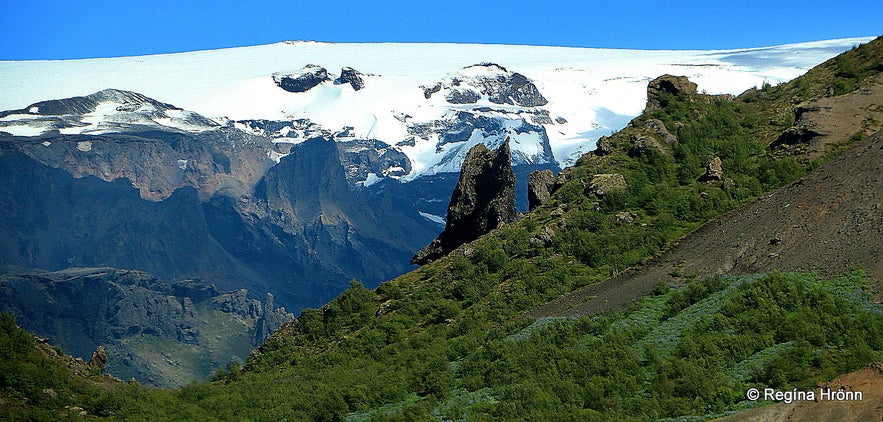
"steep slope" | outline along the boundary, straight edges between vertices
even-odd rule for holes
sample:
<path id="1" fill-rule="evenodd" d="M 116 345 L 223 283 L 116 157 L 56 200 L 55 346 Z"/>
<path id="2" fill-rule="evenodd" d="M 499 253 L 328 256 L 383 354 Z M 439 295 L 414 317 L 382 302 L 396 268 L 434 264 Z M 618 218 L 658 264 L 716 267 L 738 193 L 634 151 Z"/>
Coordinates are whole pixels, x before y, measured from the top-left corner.
<path id="1" fill-rule="evenodd" d="M 555 300 L 530 312 L 532 317 L 581 315 L 624 307 L 638 298 L 650 293 L 660 282 L 681 283 L 690 278 L 719 274 L 740 274 L 779 271 L 814 271 L 829 275 L 857 268 L 864 269 L 875 292 L 883 295 L 883 223 L 883 212 L 878 204 L 883 203 L 883 133 L 879 131 L 828 163 L 789 185 L 707 224 L 680 240 L 676 246 L 659 255 L 638 270 L 624 273 L 608 281 L 591 286 Z M 881 84 L 867 88 L 881 92 Z"/>

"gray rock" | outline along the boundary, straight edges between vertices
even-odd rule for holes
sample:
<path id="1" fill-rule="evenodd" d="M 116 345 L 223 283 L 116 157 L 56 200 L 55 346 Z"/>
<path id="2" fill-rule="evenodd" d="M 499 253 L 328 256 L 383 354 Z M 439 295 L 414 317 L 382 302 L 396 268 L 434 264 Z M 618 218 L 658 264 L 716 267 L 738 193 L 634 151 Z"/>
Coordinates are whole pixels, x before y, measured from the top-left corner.
<path id="1" fill-rule="evenodd" d="M 92 354 L 88 364 L 91 369 L 102 374 L 107 365 L 108 359 L 104 346 L 99 345 L 96 349 Z"/>
<path id="2" fill-rule="evenodd" d="M 662 141 L 666 144 L 671 145 L 675 145 L 678 141 L 677 137 L 670 132 L 662 121 L 657 119 L 650 119 L 644 122 L 644 127 L 648 129 Z"/>
<path id="3" fill-rule="evenodd" d="M 596 144 L 596 148 L 593 153 L 598 156 L 603 156 L 611 154 L 613 151 L 613 146 L 610 140 L 607 136 L 601 136 L 598 140 Z"/>
<path id="4" fill-rule="evenodd" d="M 637 217 L 636 215 L 628 211 L 620 211 L 615 214 L 614 218 L 616 222 L 621 223 L 630 224 L 634 222 Z"/>
<path id="5" fill-rule="evenodd" d="M 628 189 L 628 185 L 622 174 L 594 174 L 587 189 L 587 193 L 589 193 L 600 196 L 615 191 Z"/>
<path id="6" fill-rule="evenodd" d="M 424 96 L 426 99 L 430 99 L 433 94 L 438 92 L 442 89 L 442 85 L 440 82 L 430 87 L 421 86 L 424 92 Z"/>
<path id="7" fill-rule="evenodd" d="M 456 89 L 452 89 L 445 97 L 446 101 L 452 104 L 474 104 L 481 98 L 480 94 L 471 89 L 465 88 L 460 88 Z"/>
<path id="8" fill-rule="evenodd" d="M 632 157 L 637 157 L 647 155 L 651 150 L 661 154 L 667 154 L 667 152 L 663 146 L 654 138 L 647 136 L 641 136 L 634 140 L 634 144 L 627 154 Z"/>
<path id="9" fill-rule="evenodd" d="M 530 211 L 546 203 L 550 199 L 555 183 L 555 178 L 553 174 L 550 170 L 533 171 L 529 176 L 528 185 L 528 206 Z"/>
<path id="10" fill-rule="evenodd" d="M 718 181 L 723 180 L 724 176 L 724 172 L 722 166 L 722 160 L 718 157 L 713 157 L 711 161 L 706 165 L 706 171 L 704 175 L 700 177 L 700 181 Z"/>

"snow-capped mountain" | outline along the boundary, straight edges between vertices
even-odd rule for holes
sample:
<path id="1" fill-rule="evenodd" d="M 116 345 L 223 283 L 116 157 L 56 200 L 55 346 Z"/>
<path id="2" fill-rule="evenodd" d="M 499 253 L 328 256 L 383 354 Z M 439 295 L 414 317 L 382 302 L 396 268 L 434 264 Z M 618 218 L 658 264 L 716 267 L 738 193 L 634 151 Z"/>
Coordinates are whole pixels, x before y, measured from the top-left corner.
<path id="1" fill-rule="evenodd" d="M 16 110 L 0 114 L 0 130 L 19 136 L 35 136 L 57 130 L 61 134 L 97 134 L 120 130 L 120 125 L 155 125 L 192 132 L 227 126 L 272 139 L 275 145 L 266 154 L 278 162 L 288 148 L 320 133 L 341 142 L 353 142 L 407 158 L 391 160 L 388 167 L 350 172 L 357 182 L 370 184 L 383 177 L 409 181 L 425 175 L 457 171 L 466 151 L 479 141 L 492 148 L 510 136 L 514 164 L 546 164 L 564 168 L 593 146 L 597 138 L 620 128 L 643 109 L 648 81 L 662 74 L 686 75 L 707 93 L 737 93 L 765 82 L 775 84 L 795 77 L 813 66 L 869 38 L 855 38 L 740 50 L 700 51 L 647 51 L 498 45 L 434 44 L 334 44 L 311 42 L 286 42 L 262 46 L 150 56 L 58 61 L 0 62 L 0 110 Z M 84 96 L 84 104 L 73 110 L 54 109 L 48 100 Z M 107 88 L 131 91 L 142 98 L 111 98 Z"/>

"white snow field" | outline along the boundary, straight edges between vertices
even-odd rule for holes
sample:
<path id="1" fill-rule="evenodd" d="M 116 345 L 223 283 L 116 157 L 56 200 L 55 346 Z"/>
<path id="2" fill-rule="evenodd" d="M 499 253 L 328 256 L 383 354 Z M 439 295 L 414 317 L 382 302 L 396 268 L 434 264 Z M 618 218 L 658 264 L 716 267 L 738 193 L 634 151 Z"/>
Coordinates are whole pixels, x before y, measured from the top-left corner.
<path id="1" fill-rule="evenodd" d="M 290 41 L 268 45 L 149 56 L 53 61 L 0 61 L 0 110 L 23 109 L 39 101 L 87 95 L 109 88 L 133 91 L 222 122 L 230 120 L 261 119 L 279 120 L 308 119 L 334 132 L 352 126 L 352 137 L 377 139 L 393 146 L 409 137 L 408 124 L 443 119 L 458 111 L 487 107 L 507 119 L 537 108 L 547 111 L 553 123 L 543 124 L 554 156 L 560 166 L 570 165 L 580 154 L 592 150 L 597 138 L 619 129 L 644 109 L 647 82 L 664 74 L 687 76 L 708 94 L 737 94 L 766 82 L 774 85 L 798 76 L 814 66 L 871 38 L 852 38 L 748 49 L 704 51 L 661 51 L 502 45 L 391 43 L 360 44 Z M 454 80 L 467 82 L 496 67 L 471 65 L 491 62 L 528 77 L 549 102 L 539 107 L 494 104 L 485 96 L 473 104 L 449 104 L 441 93 L 426 99 L 423 89 L 441 83 L 448 88 Z M 365 89 L 355 90 L 349 85 L 327 81 L 303 93 L 285 92 L 273 81 L 273 75 L 297 72 L 309 63 L 323 67 L 335 78 L 343 67 L 352 67 L 363 75 Z M 405 179 L 441 171 L 457 171 L 458 163 L 442 163 L 436 140 L 418 138 L 413 145 L 396 145 L 412 161 L 413 170 Z M 6 131 L 23 136 L 40 135 L 39 118 L 26 126 L 9 126 Z M 537 153 L 538 143 L 530 139 L 516 139 L 512 149 L 530 156 Z M 89 115 L 92 126 L 67 132 L 99 129 L 101 121 L 112 116 L 113 110 Z M 460 149 L 483 140 L 480 134 L 474 134 Z M 154 123 L 176 126 L 177 115 Z M 28 120 L 20 113 L 6 118 Z M 192 131 L 201 127 L 181 127 Z"/>

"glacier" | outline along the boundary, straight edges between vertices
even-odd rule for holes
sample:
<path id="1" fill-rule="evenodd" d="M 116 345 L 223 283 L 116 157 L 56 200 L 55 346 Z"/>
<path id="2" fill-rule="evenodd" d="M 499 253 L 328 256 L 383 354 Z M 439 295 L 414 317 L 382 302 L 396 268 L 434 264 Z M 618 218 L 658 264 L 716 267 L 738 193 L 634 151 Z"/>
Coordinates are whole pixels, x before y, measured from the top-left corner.
<path id="1" fill-rule="evenodd" d="M 111 88 L 136 92 L 177 106 L 143 122 L 194 132 L 228 124 L 244 129 L 255 121 L 304 123 L 298 139 L 296 124 L 271 139 L 294 145 L 317 131 L 345 138 L 381 141 L 409 158 L 411 169 L 382 176 L 407 181 L 425 175 L 457 171 L 463 154 L 478 141 L 492 146 L 512 136 L 513 157 L 520 163 L 551 163 L 562 168 L 571 164 L 583 153 L 593 150 L 596 139 L 619 129 L 644 109 L 647 81 L 663 74 L 686 75 L 708 94 L 737 94 L 748 88 L 790 80 L 817 64 L 870 38 L 851 38 L 737 50 L 639 50 L 476 44 L 375 43 L 332 43 L 289 41 L 268 45 L 146 56 L 54 61 L 0 61 L 0 110 L 23 109 L 30 113 L 2 117 L 0 130 L 21 136 L 36 136 L 53 128 L 40 115 L 40 108 L 22 109 L 46 99 L 81 96 Z M 125 123 L 144 116 L 115 112 L 117 104 L 103 104 L 98 110 L 60 130 L 64 133 L 99 133 L 113 130 L 113 123 Z M 514 102 L 482 87 L 482 81 L 505 78 L 519 74 L 533 85 L 545 102 Z M 279 75 L 297 75 L 310 65 L 328 69 L 329 78 L 302 92 L 289 92 L 279 87 Z M 446 126 L 461 123 L 457 116 L 472 119 L 491 119 L 495 124 L 454 133 L 461 137 L 451 140 Z M 333 78 L 346 70 L 360 77 L 361 89 Z M 432 126 L 436 129 L 415 136 L 415 128 Z M 277 162 L 284 154 L 268 151 L 268 155 Z"/>

